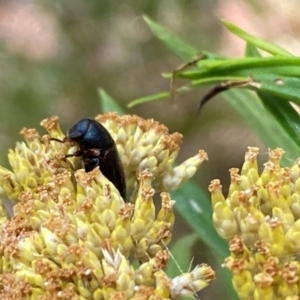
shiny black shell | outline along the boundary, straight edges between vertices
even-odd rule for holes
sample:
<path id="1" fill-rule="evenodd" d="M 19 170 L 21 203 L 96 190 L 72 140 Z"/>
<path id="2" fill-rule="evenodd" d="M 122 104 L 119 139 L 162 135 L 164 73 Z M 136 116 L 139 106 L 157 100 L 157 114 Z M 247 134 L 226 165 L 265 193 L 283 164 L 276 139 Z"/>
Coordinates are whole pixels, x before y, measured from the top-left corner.
<path id="1" fill-rule="evenodd" d="M 126 186 L 124 169 L 114 141 L 110 134 L 105 127 L 95 120 L 91 119 L 82 119 L 69 129 L 67 136 L 68 139 L 77 143 L 79 147 L 79 151 L 67 156 L 81 156 L 84 166 L 86 172 L 91 172 L 94 168 L 99 167 L 104 176 L 113 183 L 118 190 L 125 201 L 126 201 Z"/>

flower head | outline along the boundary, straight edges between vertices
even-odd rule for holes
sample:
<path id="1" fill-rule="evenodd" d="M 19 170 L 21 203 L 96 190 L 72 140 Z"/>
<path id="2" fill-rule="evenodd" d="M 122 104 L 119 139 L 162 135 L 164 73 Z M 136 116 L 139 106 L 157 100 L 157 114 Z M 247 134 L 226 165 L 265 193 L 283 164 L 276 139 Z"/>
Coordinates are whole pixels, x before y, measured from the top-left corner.
<path id="1" fill-rule="evenodd" d="M 220 236 L 228 241 L 231 254 L 224 262 L 224 266 L 231 270 L 233 274 L 233 284 L 241 299 L 298 299 L 300 295 L 299 277 L 300 273 L 300 264 L 298 256 L 300 249 L 300 216 L 299 212 L 300 202 L 299 190 L 300 176 L 299 158 L 291 168 L 281 167 L 280 161 L 284 151 L 278 148 L 269 152 L 269 158 L 259 175 L 256 158 L 258 154 L 258 148 L 249 147 L 241 172 L 237 169 L 230 169 L 231 183 L 227 197 L 223 196 L 221 189 L 222 187 L 218 180 L 213 180 L 209 188 L 212 198 L 214 224 Z"/>
<path id="2" fill-rule="evenodd" d="M 134 116 L 119 117 L 115 114 L 97 116 L 111 133 L 116 142 L 120 155 L 125 167 L 128 185 L 132 187 L 132 202 L 125 203 L 116 187 L 96 168 L 87 174 L 81 167 L 81 160 L 77 157 L 65 158 L 65 154 L 76 152 L 76 144 L 51 142 L 50 137 L 62 140 L 65 136 L 60 129 L 57 116 L 47 119 L 41 123 L 51 135 L 40 136 L 36 130 L 24 128 L 21 132 L 26 142 L 17 143 L 15 150 L 10 150 L 9 156 L 12 172 L 0 166 L 0 191 L 2 199 L 8 199 L 14 203 L 12 216 L 4 204 L 0 205 L 0 299 L 7 299 L 147 299 L 155 296 L 159 299 L 167 299 L 193 294 L 207 285 L 214 277 L 213 271 L 206 265 L 197 266 L 193 272 L 171 279 L 163 271 L 169 256 L 165 248 L 171 238 L 174 221 L 173 207 L 175 203 L 167 192 L 192 176 L 204 158 L 198 155 L 182 164 L 179 169 L 171 167 L 179 148 L 179 134 L 169 135 L 165 127 L 151 120 L 147 121 Z M 157 212 L 153 203 L 154 187 L 161 192 L 161 209 Z M 135 258 L 140 262 L 140 266 L 134 268 L 129 259 Z M 176 289 L 176 282 L 180 282 L 182 290 Z"/>

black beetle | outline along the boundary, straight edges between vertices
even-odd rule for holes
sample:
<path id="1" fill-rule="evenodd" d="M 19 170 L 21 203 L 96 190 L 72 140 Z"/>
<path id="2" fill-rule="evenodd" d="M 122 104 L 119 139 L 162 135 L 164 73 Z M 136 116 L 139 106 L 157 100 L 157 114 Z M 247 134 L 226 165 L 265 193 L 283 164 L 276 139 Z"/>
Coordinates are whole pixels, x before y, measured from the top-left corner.
<path id="1" fill-rule="evenodd" d="M 105 127 L 95 120 L 91 119 L 82 119 L 69 129 L 66 137 L 62 140 L 51 138 L 53 140 L 60 142 L 72 141 L 78 144 L 79 148 L 77 151 L 72 154 L 67 154 L 65 158 L 76 156 L 81 156 L 86 173 L 92 171 L 94 168 L 99 167 L 104 176 L 113 183 L 118 190 L 125 201 L 126 201 L 126 187 L 124 169 L 114 141 L 110 134 Z"/>

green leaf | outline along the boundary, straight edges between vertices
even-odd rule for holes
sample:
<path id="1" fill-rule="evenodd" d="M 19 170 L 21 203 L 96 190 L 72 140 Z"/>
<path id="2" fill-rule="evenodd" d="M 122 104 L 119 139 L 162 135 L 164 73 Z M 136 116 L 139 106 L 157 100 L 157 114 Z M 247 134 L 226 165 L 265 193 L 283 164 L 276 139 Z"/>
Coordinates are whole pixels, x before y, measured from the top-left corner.
<path id="1" fill-rule="evenodd" d="M 205 84 L 213 84 L 217 82 L 223 82 L 237 80 L 233 78 L 241 78 L 238 80 L 242 81 L 249 80 L 249 84 L 243 87 L 274 96 L 273 102 L 281 100 L 286 102 L 291 101 L 299 105 L 300 105 L 300 59 L 293 57 L 270 57 L 266 58 L 258 57 L 247 57 L 245 58 L 232 59 L 213 61 L 209 64 L 208 61 L 200 61 L 198 64 L 199 69 L 195 70 L 180 72 L 175 75 L 178 77 L 187 79 L 191 79 L 190 88 Z"/>
<path id="2" fill-rule="evenodd" d="M 268 93 L 262 92 L 258 92 L 258 96 L 262 101 L 265 107 L 272 115 L 276 120 L 278 124 L 286 133 L 289 136 L 290 142 L 292 141 L 298 145 L 300 145 L 300 119 L 299 115 L 288 101 L 283 101 L 280 97 L 272 95 Z M 300 152 L 300 146 L 299 149 Z"/>
<path id="3" fill-rule="evenodd" d="M 253 45 L 248 42 L 246 43 L 245 56 L 248 57 L 261 57 L 261 56 L 257 48 Z"/>
<path id="4" fill-rule="evenodd" d="M 174 277 L 179 275 L 184 272 L 188 272 L 189 269 L 191 264 L 192 258 L 192 251 L 191 251 L 193 246 L 199 237 L 195 234 L 191 234 L 189 235 L 181 238 L 177 240 L 177 242 L 171 247 L 170 251 L 172 256 L 169 260 L 167 265 L 166 272 L 167 273 L 169 277 Z M 183 252 L 182 249 L 186 249 Z"/>
<path id="5" fill-rule="evenodd" d="M 221 265 L 224 259 L 229 255 L 228 244 L 221 238 L 220 238 L 215 229 L 212 222 L 212 210 L 209 199 L 207 197 L 205 193 L 190 181 L 172 193 L 172 199 L 176 199 L 176 209 L 186 221 L 202 241 L 204 241 L 210 248 L 216 256 Z M 236 293 L 232 286 L 231 279 L 231 273 L 226 269 L 220 267 L 218 278 L 225 285 L 231 300 L 238 300 Z M 186 246 L 185 246 L 180 249 L 186 249 Z"/>
<path id="6" fill-rule="evenodd" d="M 98 90 L 98 94 L 101 100 L 101 105 L 102 111 L 103 113 L 112 112 L 116 112 L 120 115 L 123 115 L 124 113 L 123 109 L 119 106 L 117 102 L 109 95 L 108 95 L 104 89 L 100 88 Z"/>
<path id="7" fill-rule="evenodd" d="M 300 119 L 299 115 L 290 103 L 289 101 L 285 101 L 285 98 L 279 97 L 263 91 L 258 91 L 257 93 L 264 106 L 267 111 L 269 111 L 274 118 L 280 126 L 292 140 L 298 144 L 300 144 Z M 247 42 L 246 51 L 246 56 L 262 57 L 261 56 L 256 47 L 248 43 Z"/>
<path id="8" fill-rule="evenodd" d="M 300 150 L 300 145 L 291 138 L 284 127 L 283 128 L 276 118 L 276 117 L 266 110 L 255 94 L 249 91 L 236 89 L 223 93 L 223 97 L 236 109 L 243 118 L 256 133 L 268 148 L 284 147 L 286 154 L 283 158 L 283 163 L 286 165 L 290 165 L 291 161 L 295 160 L 299 156 Z"/>
<path id="9" fill-rule="evenodd" d="M 267 81 L 262 81 L 261 85 L 260 90 L 276 97 L 277 97 L 277 100 L 280 99 L 284 101 L 291 101 L 299 105 L 300 105 L 300 79 L 296 78 L 291 78 L 283 76 L 282 76 L 275 78 L 277 79 L 271 82 Z M 278 105 L 280 105 L 282 101 L 279 102 Z M 276 82 L 280 82 L 277 85 Z M 275 99 L 275 97 L 273 101 L 277 101 Z"/>
<path id="10" fill-rule="evenodd" d="M 236 77 L 228 76 L 224 76 L 222 77 L 209 77 L 198 80 L 194 80 L 190 82 L 190 87 L 188 90 L 187 86 L 184 91 L 187 91 L 193 88 L 205 85 L 214 84 L 222 82 L 233 81 L 244 81 L 250 79 L 246 77 Z"/>
<path id="11" fill-rule="evenodd" d="M 242 39 L 255 46 L 260 49 L 261 49 L 271 54 L 275 55 L 288 56 L 292 56 L 292 54 L 280 47 L 266 41 L 262 39 L 256 37 L 246 32 L 240 28 L 226 20 L 222 20 L 222 22 L 230 32 L 231 32 Z"/>
<path id="12" fill-rule="evenodd" d="M 158 93 L 153 95 L 147 96 L 132 100 L 132 101 L 127 104 L 127 107 L 130 108 L 139 104 L 146 103 L 148 102 L 160 100 L 165 98 L 169 98 L 170 96 L 170 92 L 161 92 L 163 93 Z"/>
<path id="13" fill-rule="evenodd" d="M 190 226 L 207 245 L 216 253 L 217 257 L 222 258 L 226 257 L 229 253 L 227 244 L 224 240 L 220 238 L 215 229 L 212 222 L 212 209 L 208 197 L 194 184 L 188 181 L 186 184 L 175 191 L 172 194 L 173 199 L 176 199 L 176 209 L 183 217 Z"/>
<path id="14" fill-rule="evenodd" d="M 154 35 L 155 36 L 160 40 L 162 41 L 164 45 L 168 48 L 175 54 L 184 61 L 188 61 L 192 59 L 194 56 L 198 54 L 197 49 L 194 48 L 190 46 L 184 42 L 179 38 L 164 27 L 150 19 L 148 16 L 142 16 Z"/>
<path id="15" fill-rule="evenodd" d="M 176 77 L 194 80 L 210 77 L 231 76 L 250 76 L 254 77 L 272 74 L 279 76 L 300 77 L 300 58 L 290 57 L 246 57 L 244 58 L 239 58 L 219 60 L 210 61 L 206 60 L 202 60 L 198 62 L 198 69 L 195 69 L 176 73 Z"/>

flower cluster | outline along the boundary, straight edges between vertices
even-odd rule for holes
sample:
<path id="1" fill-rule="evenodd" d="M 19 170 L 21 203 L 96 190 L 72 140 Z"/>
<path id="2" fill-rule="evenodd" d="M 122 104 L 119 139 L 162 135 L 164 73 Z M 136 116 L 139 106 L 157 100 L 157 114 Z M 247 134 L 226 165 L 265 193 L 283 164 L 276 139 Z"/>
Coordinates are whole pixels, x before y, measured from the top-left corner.
<path id="1" fill-rule="evenodd" d="M 241 300 L 246 299 L 283 299 L 290 300 L 300 298 L 300 263 L 299 259 L 300 247 L 300 160 L 298 159 L 291 168 L 281 167 L 280 162 L 284 151 L 278 148 L 269 152 L 269 158 L 259 175 L 257 163 L 258 148 L 249 147 L 241 172 L 235 168 L 230 170 L 231 182 L 227 198 L 222 195 L 220 180 L 213 180 L 209 188 L 211 194 L 213 209 L 213 221 L 220 236 L 229 241 L 230 256 L 226 258 L 223 265 L 233 273 L 233 285 Z"/>
<path id="2" fill-rule="evenodd" d="M 175 203 L 167 192 L 191 177 L 206 157 L 203 151 L 173 169 L 172 163 L 177 155 L 181 138 L 179 134 L 170 135 L 165 127 L 151 120 L 144 120 L 136 116 L 119 116 L 115 114 L 107 114 L 96 117 L 111 133 L 116 142 L 119 153 L 125 168 L 128 185 L 132 188 L 131 202 L 125 203 L 115 186 L 107 180 L 98 168 L 88 173 L 81 169 L 81 160 L 77 157 L 65 159 L 65 154 L 74 152 L 76 145 L 51 141 L 50 137 L 63 139 L 64 135 L 60 129 L 57 116 L 47 119 L 41 123 L 47 130 L 49 135 L 41 136 L 33 129 L 24 128 L 21 132 L 26 142 L 17 143 L 16 148 L 9 151 L 9 160 L 12 167 L 12 172 L 0 166 L 0 193 L 2 201 L 0 207 L 0 299 L 37 299 L 41 300 L 66 299 L 70 300 L 99 299 L 171 299 L 192 295 L 206 286 L 214 277 L 214 273 L 208 265 L 199 265 L 192 271 L 170 279 L 163 270 L 170 256 L 165 246 L 170 242 L 174 220 L 173 207 Z M 161 192 L 161 207 L 157 214 L 153 202 L 154 187 Z M 138 263 L 136 267 L 131 262 L 134 258 Z"/>

